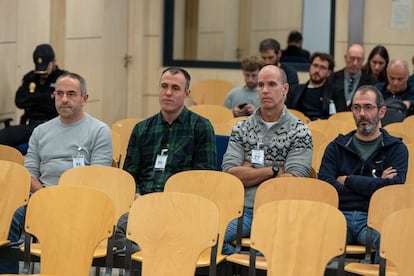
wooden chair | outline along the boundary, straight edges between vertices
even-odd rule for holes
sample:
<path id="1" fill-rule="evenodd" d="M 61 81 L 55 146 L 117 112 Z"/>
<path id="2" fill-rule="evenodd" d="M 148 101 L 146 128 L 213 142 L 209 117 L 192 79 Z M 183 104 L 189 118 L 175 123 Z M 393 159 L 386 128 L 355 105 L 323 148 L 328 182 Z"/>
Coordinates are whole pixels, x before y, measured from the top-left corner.
<path id="1" fill-rule="evenodd" d="M 11 161 L 24 165 L 24 157 L 20 151 L 13 147 L 5 145 L 0 145 L 0 160 L 6 160 Z"/>
<path id="2" fill-rule="evenodd" d="M 221 79 L 209 79 L 205 80 L 201 80 L 194 83 L 191 87 L 191 98 L 194 103 L 198 105 L 201 104 L 205 104 L 218 105 L 223 106 L 226 97 L 229 92 L 234 86 L 231 82 Z"/>
<path id="3" fill-rule="evenodd" d="M 113 224 L 116 225 L 120 217 L 128 212 L 135 198 L 135 182 L 132 176 L 127 172 L 118 168 L 103 166 L 85 166 L 70 169 L 62 174 L 59 180 L 59 186 L 87 186 L 103 192 L 110 197 L 114 204 L 115 211 Z M 112 266 L 112 251 L 108 251 L 112 248 L 112 243 L 108 243 L 105 239 L 96 249 L 93 256 L 95 258 L 105 257 L 109 253 L 108 265 Z M 38 256 L 43 255 L 40 248 L 40 244 L 34 243 L 31 247 L 31 254 Z M 112 267 L 107 267 L 109 273 Z"/>
<path id="4" fill-rule="evenodd" d="M 116 131 L 111 129 L 112 142 L 113 152 L 112 162 L 112 166 L 115 167 L 119 168 L 122 154 L 121 150 L 122 144 L 121 134 Z"/>
<path id="5" fill-rule="evenodd" d="M 119 160 L 119 167 L 122 168 L 125 160 L 128 145 L 131 134 L 134 127 L 137 123 L 143 120 L 142 118 L 127 118 L 119 120 L 118 121 L 111 125 L 111 131 L 115 131 L 116 132 L 120 135 L 121 139 L 121 152 Z"/>
<path id="6" fill-rule="evenodd" d="M 257 190 L 254 205 L 254 217 L 255 219 L 257 209 L 264 204 L 276 200 L 311 200 L 325 203 L 337 208 L 339 200 L 337 192 L 333 186 L 321 180 L 313 178 L 293 177 L 280 177 L 278 178 L 272 178 L 261 183 Z M 231 255 L 226 258 L 228 262 L 246 267 L 249 267 L 249 255 L 241 253 L 237 253 Z M 263 270 L 267 270 L 267 263 L 264 257 L 258 256 L 256 260 L 256 267 Z M 242 247 L 250 247 L 251 242 L 249 238 L 244 238 L 242 241 Z"/>
<path id="7" fill-rule="evenodd" d="M 414 208 L 407 208 L 394 212 L 385 218 L 382 229 L 380 254 L 381 258 L 379 274 L 381 276 L 390 275 L 389 270 L 386 274 L 386 262 L 392 262 L 395 266 L 399 276 L 408 276 L 413 275 L 414 267 L 413 257 L 414 247 Z"/>
<path id="8" fill-rule="evenodd" d="M 211 124 L 214 126 L 218 124 L 224 123 L 234 118 L 233 115 L 232 111 L 221 105 L 205 104 L 198 104 L 200 105 L 195 105 L 188 107 L 188 109 L 210 120 Z"/>
<path id="9" fill-rule="evenodd" d="M 355 123 L 355 122 L 348 121 L 344 121 L 332 119 L 327 120 L 327 119 L 323 120 L 321 119 L 319 120 L 312 121 L 307 124 L 307 125 L 311 131 L 315 129 L 320 131 L 324 133 L 328 136 L 328 139 L 332 140 L 336 138 L 339 134 L 345 134 L 355 129 L 356 128 Z"/>
<path id="10" fill-rule="evenodd" d="M 18 208 L 27 204 L 29 198 L 30 188 L 30 175 L 26 168 L 15 162 L 3 160 L 0 160 L 0 184 L 1 188 L 0 197 L 0 208 L 1 212 L 0 219 L 0 247 L 4 246 L 9 244 L 8 236 L 13 216 L 15 212 Z"/>
<path id="11" fill-rule="evenodd" d="M 325 133 L 320 131 L 321 130 L 313 129 L 311 131 L 312 136 L 313 148 L 312 158 L 311 169 L 311 177 L 316 178 L 318 177 L 318 174 L 321 163 L 322 158 L 327 145 L 331 142 L 331 141 Z"/>
<path id="12" fill-rule="evenodd" d="M 342 112 L 338 112 L 329 116 L 328 120 L 334 120 L 347 121 L 353 124 L 355 124 L 354 118 L 353 117 L 353 113 L 350 111 L 344 111 Z"/>
<path id="13" fill-rule="evenodd" d="M 217 264 L 225 260 L 226 256 L 221 254 L 223 244 L 223 240 L 228 224 L 234 219 L 242 217 L 244 200 L 244 188 L 242 182 L 236 177 L 228 173 L 220 171 L 204 170 L 191 170 L 177 173 L 173 175 L 168 179 L 164 188 L 164 192 L 178 192 L 194 194 L 204 197 L 212 201 L 217 205 L 219 212 L 219 238 L 217 260 Z M 207 250 L 202 253 L 197 262 L 197 267 L 206 267 L 210 266 L 210 250 Z M 133 258 L 140 261 L 139 251 Z"/>
<path id="14" fill-rule="evenodd" d="M 291 113 L 304 123 L 307 124 L 309 120 L 304 113 L 300 111 L 295 109 L 290 109 L 289 107 L 288 111 Z"/>
<path id="15" fill-rule="evenodd" d="M 239 122 L 246 119 L 249 116 L 239 116 L 241 117 L 236 117 L 224 122 L 214 124 L 213 126 L 214 128 L 215 134 L 218 135 L 230 136 L 234 126 Z"/>
<path id="16" fill-rule="evenodd" d="M 101 241 L 108 238 L 112 235 L 114 227 L 114 205 L 111 199 L 105 193 L 89 187 L 75 186 L 63 186 L 58 185 L 37 191 L 31 198 L 28 204 L 26 216 L 25 227 L 27 238 L 31 235 L 35 236 L 40 242 L 42 249 L 42 253 L 40 265 L 41 275 L 47 274 L 67 276 L 80 275 L 89 275 L 95 248 Z M 30 246 L 26 246 L 26 250 L 30 250 Z"/>
<path id="17" fill-rule="evenodd" d="M 394 123 L 389 124 L 385 126 L 384 125 L 384 129 L 388 131 L 391 135 L 402 138 L 404 143 L 413 143 L 414 141 L 414 137 L 409 135 L 411 131 L 410 131 L 408 126 L 409 124 L 408 123 L 400 122 L 396 122 Z"/>
<path id="18" fill-rule="evenodd" d="M 376 230 L 382 235 L 383 224 L 386 217 L 395 211 L 407 208 L 414 208 L 414 185 L 399 185 L 397 184 L 384 187 L 376 191 L 371 198 L 368 213 L 368 231 Z M 345 271 L 347 271 L 359 275 L 378 275 L 379 265 L 373 264 L 351 262 L 345 266 Z M 391 266 L 387 266 L 387 275 L 397 275 L 395 272 L 395 267 Z M 370 255 L 371 249 L 370 243 L 368 243 L 367 250 L 367 255 Z"/>
<path id="19" fill-rule="evenodd" d="M 127 230 L 127 238 L 126 271 L 126 276 L 130 275 L 130 240 L 135 242 L 141 247 L 142 265 L 142 275 L 173 276 L 193 276 L 196 269 L 197 260 L 201 252 L 208 248 L 215 248 L 212 252 L 212 259 L 216 260 L 214 256 L 217 251 L 217 243 L 219 219 L 219 212 L 215 204 L 210 200 L 194 194 L 169 192 L 147 194 L 139 197 L 133 204 L 129 214 Z M 213 270 L 209 275 L 215 275 Z"/>
<path id="20" fill-rule="evenodd" d="M 339 255 L 344 262 L 346 237 L 346 221 L 344 216 L 336 207 L 322 202 L 302 200 L 279 200 L 266 203 L 255 210 L 251 233 L 249 276 L 256 275 L 255 263 L 257 251 L 262 252 L 267 261 L 267 276 L 282 275 L 286 276 L 307 275 L 324 275 L 328 262 L 333 258 Z M 337 272 L 343 272 L 343 268 L 339 267 Z"/>

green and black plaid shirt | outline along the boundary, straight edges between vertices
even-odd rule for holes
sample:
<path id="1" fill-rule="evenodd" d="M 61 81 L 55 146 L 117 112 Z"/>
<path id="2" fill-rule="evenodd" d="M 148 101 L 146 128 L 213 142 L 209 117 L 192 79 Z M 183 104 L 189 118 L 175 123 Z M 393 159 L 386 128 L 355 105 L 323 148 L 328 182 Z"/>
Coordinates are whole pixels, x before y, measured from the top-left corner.
<path id="1" fill-rule="evenodd" d="M 166 180 L 172 175 L 178 172 L 194 169 L 216 169 L 216 151 L 214 131 L 210 122 L 206 119 L 190 111 L 185 106 L 183 111 L 175 121 L 170 125 L 162 119 L 161 112 L 137 124 L 133 129 L 129 143 L 124 166 L 124 169 L 134 176 L 136 184 L 136 192 L 142 194 L 163 191 Z M 158 154 L 161 154 L 161 149 L 168 149 L 168 156 L 164 171 L 158 171 L 153 168 Z"/>

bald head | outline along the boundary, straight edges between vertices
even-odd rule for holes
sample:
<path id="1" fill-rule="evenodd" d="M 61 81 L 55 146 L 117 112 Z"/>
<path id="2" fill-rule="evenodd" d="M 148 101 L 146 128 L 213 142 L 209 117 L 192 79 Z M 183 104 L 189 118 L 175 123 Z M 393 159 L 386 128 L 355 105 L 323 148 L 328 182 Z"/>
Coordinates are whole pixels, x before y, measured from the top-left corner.
<path id="1" fill-rule="evenodd" d="M 387 78 L 388 82 L 387 89 L 393 94 L 397 94 L 401 92 L 403 92 L 407 89 L 409 74 L 409 68 L 408 64 L 405 60 L 397 59 L 393 59 L 395 60 L 391 60 L 387 68 Z"/>
<path id="2" fill-rule="evenodd" d="M 360 72 L 364 59 L 364 48 L 359 44 L 352 44 L 348 49 L 344 57 L 346 65 L 346 69 L 349 75 L 352 76 Z"/>

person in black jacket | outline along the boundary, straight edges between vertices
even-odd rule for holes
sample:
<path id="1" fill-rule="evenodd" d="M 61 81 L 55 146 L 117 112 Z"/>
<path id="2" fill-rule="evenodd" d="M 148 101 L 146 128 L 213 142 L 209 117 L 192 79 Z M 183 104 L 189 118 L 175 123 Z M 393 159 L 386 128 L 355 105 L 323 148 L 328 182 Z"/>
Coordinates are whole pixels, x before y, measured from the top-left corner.
<path id="1" fill-rule="evenodd" d="M 305 84 L 301 84 L 288 93 L 286 103 L 288 108 L 299 110 L 307 116 L 308 122 L 317 119 L 326 119 L 333 113 L 346 110 L 346 103 L 343 91 L 327 81 L 328 78 L 334 67 L 334 61 L 331 55 L 326 53 L 316 52 L 311 56 L 311 64 L 309 70 L 309 79 Z"/>
<path id="2" fill-rule="evenodd" d="M 15 147 L 28 142 L 32 132 L 36 126 L 57 116 L 57 112 L 54 103 L 53 92 L 55 89 L 55 81 L 64 71 L 57 66 L 53 48 L 48 44 L 42 44 L 37 46 L 33 54 L 33 60 L 35 64 L 35 69 L 27 73 L 23 78 L 21 86 L 18 89 L 15 96 L 15 103 L 17 107 L 25 111 L 21 117 L 19 125 L 15 125 L 4 128 L 0 132 L 0 144 L 3 144 Z"/>
<path id="3" fill-rule="evenodd" d="M 405 183 L 408 166 L 408 150 L 400 138 L 391 136 L 387 131 L 380 127 L 380 121 L 383 117 L 387 109 L 381 92 L 371 84 L 358 88 L 353 97 L 351 108 L 357 129 L 346 134 L 339 134 L 326 148 L 322 160 L 318 176 L 322 180 L 326 181 L 336 188 L 339 196 L 339 209 L 344 213 L 347 223 L 347 244 L 366 244 L 367 222 L 368 211 L 370 199 L 374 192 L 386 186 Z M 379 262 L 379 233 L 374 231 L 372 238 L 374 248 L 378 250 L 374 261 Z"/>
<path id="4" fill-rule="evenodd" d="M 352 44 L 348 49 L 344 57 L 346 66 L 343 69 L 333 73 L 330 77 L 329 81 L 344 91 L 344 95 L 349 109 L 351 101 L 353 95 L 357 88 L 361 87 L 363 85 L 372 85 L 376 83 L 376 79 L 369 74 L 362 71 L 362 67 L 364 60 L 365 55 L 363 47 L 359 44 Z"/>

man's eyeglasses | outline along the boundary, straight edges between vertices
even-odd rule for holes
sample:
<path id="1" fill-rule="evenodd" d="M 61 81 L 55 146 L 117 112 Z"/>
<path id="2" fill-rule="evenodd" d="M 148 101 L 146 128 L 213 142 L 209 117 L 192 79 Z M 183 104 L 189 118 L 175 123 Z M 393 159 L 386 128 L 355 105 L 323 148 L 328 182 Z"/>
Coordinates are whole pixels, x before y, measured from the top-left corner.
<path id="1" fill-rule="evenodd" d="M 354 112 L 359 112 L 363 109 L 366 112 L 371 112 L 378 108 L 378 106 L 373 105 L 369 104 L 361 106 L 356 104 L 355 104 L 351 106 L 351 111 Z"/>
<path id="2" fill-rule="evenodd" d="M 57 98 L 63 98 L 63 97 L 65 94 L 67 98 L 72 99 L 76 98 L 79 95 L 74 91 L 70 91 L 66 92 L 60 91 L 54 91 L 53 93 L 56 99 Z"/>

